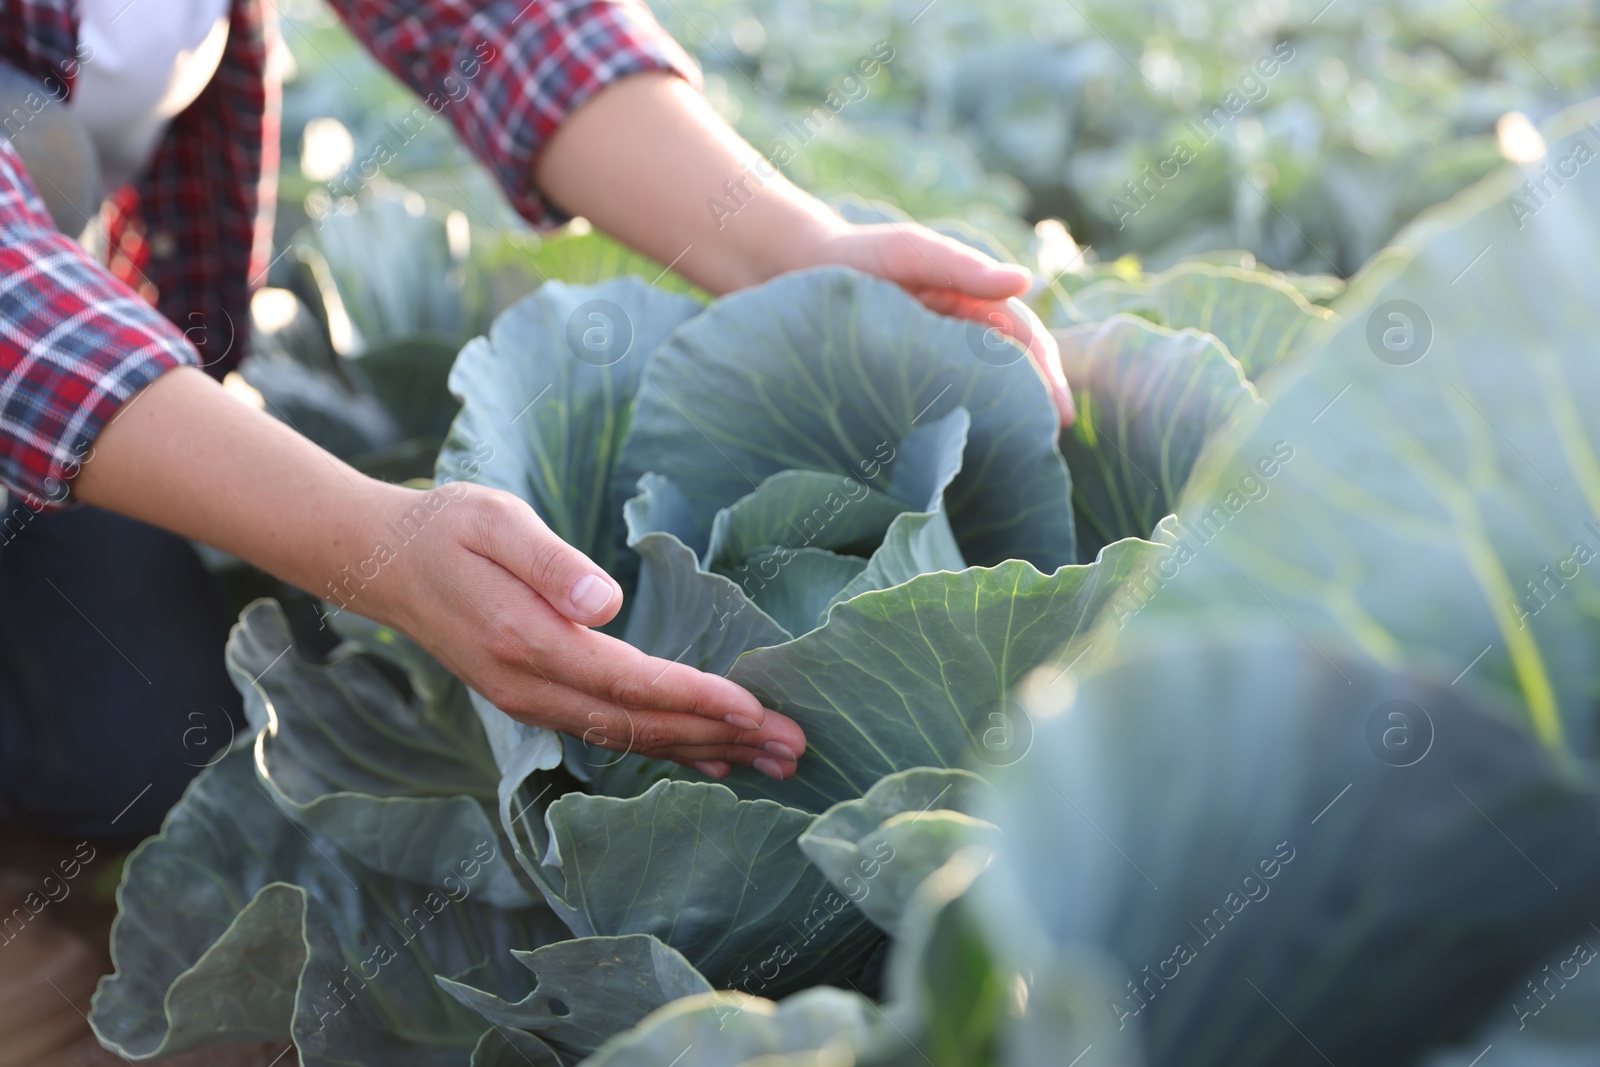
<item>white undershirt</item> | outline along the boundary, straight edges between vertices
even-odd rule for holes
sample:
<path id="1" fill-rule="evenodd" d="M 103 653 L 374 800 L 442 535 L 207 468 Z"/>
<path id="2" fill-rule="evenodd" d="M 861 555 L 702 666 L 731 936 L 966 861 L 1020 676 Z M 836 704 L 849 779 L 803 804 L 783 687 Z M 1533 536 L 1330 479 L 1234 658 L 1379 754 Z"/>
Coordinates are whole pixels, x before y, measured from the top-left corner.
<path id="1" fill-rule="evenodd" d="M 85 126 L 98 153 L 104 190 L 111 192 L 137 177 L 148 163 L 168 123 L 198 97 L 215 74 L 227 42 L 230 0 L 81 0 L 79 39 L 84 56 L 74 88 L 71 106 Z"/>

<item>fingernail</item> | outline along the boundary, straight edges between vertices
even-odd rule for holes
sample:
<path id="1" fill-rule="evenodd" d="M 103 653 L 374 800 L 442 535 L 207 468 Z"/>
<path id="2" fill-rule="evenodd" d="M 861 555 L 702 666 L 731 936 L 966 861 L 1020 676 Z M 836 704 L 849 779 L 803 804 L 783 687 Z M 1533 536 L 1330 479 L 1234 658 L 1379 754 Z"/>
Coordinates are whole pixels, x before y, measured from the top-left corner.
<path id="1" fill-rule="evenodd" d="M 769 741 L 762 746 L 764 750 L 784 760 L 792 762 L 797 761 L 798 757 L 797 753 L 788 745 L 778 741 Z"/>
<path id="2" fill-rule="evenodd" d="M 693 764 L 695 769 L 706 776 L 716 779 L 724 777 L 727 772 L 726 768 L 721 764 L 713 761 L 700 761 Z"/>
<path id="3" fill-rule="evenodd" d="M 602 611 L 610 603 L 615 591 L 609 582 L 597 575 L 589 574 L 579 579 L 572 588 L 570 596 L 574 607 L 582 614 L 592 616 Z"/>
<path id="4" fill-rule="evenodd" d="M 753 768 L 759 772 L 778 780 L 782 780 L 784 776 L 784 766 L 775 760 L 766 758 L 758 758 L 751 763 Z"/>
<path id="5" fill-rule="evenodd" d="M 724 721 L 728 724 L 742 730 L 751 731 L 760 729 L 760 724 L 748 716 L 738 713 L 730 713 L 724 717 Z"/>

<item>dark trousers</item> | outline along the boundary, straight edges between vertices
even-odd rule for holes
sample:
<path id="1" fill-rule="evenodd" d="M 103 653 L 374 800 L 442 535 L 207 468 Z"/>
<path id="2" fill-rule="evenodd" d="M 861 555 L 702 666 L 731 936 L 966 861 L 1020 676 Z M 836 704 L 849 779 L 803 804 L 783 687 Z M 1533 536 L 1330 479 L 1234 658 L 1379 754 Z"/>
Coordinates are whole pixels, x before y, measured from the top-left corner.
<path id="1" fill-rule="evenodd" d="M 132 842 L 154 833 L 193 775 L 223 754 L 235 732 L 245 729 L 240 700 L 226 673 L 223 657 L 228 625 L 220 587 L 186 541 L 154 527 L 90 507 L 33 515 L 12 498 L 0 542 L 0 818 L 44 833 Z"/>

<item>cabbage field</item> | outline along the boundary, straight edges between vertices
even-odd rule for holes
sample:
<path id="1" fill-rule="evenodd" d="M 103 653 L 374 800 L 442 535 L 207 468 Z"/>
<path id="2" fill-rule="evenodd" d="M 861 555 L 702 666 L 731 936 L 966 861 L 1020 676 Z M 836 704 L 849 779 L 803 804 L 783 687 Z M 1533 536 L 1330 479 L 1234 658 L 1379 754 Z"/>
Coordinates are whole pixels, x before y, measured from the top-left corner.
<path id="1" fill-rule="evenodd" d="M 1065 431 L 1024 351 L 980 326 L 935 314 L 894 285 L 839 267 L 798 272 L 716 299 L 578 223 L 545 237 L 521 229 L 440 127 L 407 142 L 378 178 L 335 189 L 406 102 L 312 5 L 286 5 L 297 73 L 284 104 L 289 175 L 270 287 L 256 297 L 257 344 L 231 385 L 363 470 L 394 480 L 470 481 L 516 493 L 627 590 L 613 633 L 648 653 L 726 675 L 805 727 L 809 749 L 786 782 L 737 768 L 723 781 L 515 723 L 398 633 L 343 610 L 321 631 L 310 598 L 218 558 L 244 607 L 226 654 L 254 730 L 207 770 L 123 872 L 113 957 L 90 1020 L 103 1043 L 132 1062 L 225 1043 L 292 1038 L 300 1064 L 503 1067 L 1312 1067 L 1562 1067 L 1599 1062 L 1600 830 L 1600 167 L 1600 14 L 1575 3 L 1065 3 L 665 0 L 656 12 L 705 65 L 709 95 L 755 145 L 854 219 L 916 218 L 1037 272 L 1029 303 L 1058 341 L 1079 416 Z"/>

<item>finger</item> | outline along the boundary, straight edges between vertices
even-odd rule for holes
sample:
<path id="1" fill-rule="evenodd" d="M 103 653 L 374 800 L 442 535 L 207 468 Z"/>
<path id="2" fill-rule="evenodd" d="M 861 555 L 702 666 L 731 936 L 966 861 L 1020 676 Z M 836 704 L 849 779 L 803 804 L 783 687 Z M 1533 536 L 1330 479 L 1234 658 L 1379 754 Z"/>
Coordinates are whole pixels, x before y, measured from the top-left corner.
<path id="1" fill-rule="evenodd" d="M 702 764 L 721 764 L 731 766 L 735 764 L 749 767 L 759 773 L 779 781 L 793 777 L 797 770 L 797 763 L 759 755 L 752 759 L 745 758 L 746 750 L 734 750 L 724 753 L 714 749 L 669 749 L 650 754 L 654 758 L 663 759 L 700 770 Z"/>
<path id="2" fill-rule="evenodd" d="M 877 262 L 867 264 L 867 269 L 910 290 L 922 288 L 941 288 L 956 291 L 977 299 L 1000 300 L 1026 293 L 1033 278 L 1028 268 L 1012 264 L 1005 264 L 963 243 L 919 226 L 900 224 L 881 224 L 859 228 L 858 236 L 873 252 Z"/>
<path id="3" fill-rule="evenodd" d="M 557 684 L 516 690 L 509 697 L 502 693 L 496 707 L 518 721 L 568 734 L 592 749 L 624 754 L 634 753 L 651 758 L 675 758 L 687 763 L 693 760 L 730 761 L 749 766 L 764 758 L 794 763 L 793 750 L 781 742 L 772 742 L 772 748 L 763 747 L 767 740 L 762 734 L 737 730 L 725 724 L 680 713 L 637 712 L 612 705 L 572 688 Z M 611 763 L 615 759 L 589 761 Z"/>
<path id="4" fill-rule="evenodd" d="M 728 775 L 731 771 L 731 767 L 728 763 L 720 761 L 697 761 L 691 765 L 697 770 L 715 780 L 720 780 Z"/>
<path id="5" fill-rule="evenodd" d="M 486 498 L 480 512 L 475 550 L 512 573 L 540 595 L 567 619 L 584 626 L 602 625 L 615 617 L 624 599 L 621 588 L 605 571 L 550 530 L 532 507 L 508 494 L 498 493 Z"/>
<path id="6" fill-rule="evenodd" d="M 1029 357 L 1048 387 L 1062 427 L 1070 425 L 1075 420 L 1075 406 L 1063 371 L 1059 349 L 1054 338 L 1034 313 L 1020 300 L 993 301 L 976 299 L 964 293 L 948 289 L 929 288 L 915 291 L 914 295 L 926 306 L 939 313 L 972 320 L 988 326 L 1014 341 Z"/>
<path id="7" fill-rule="evenodd" d="M 786 745 L 772 741 L 760 747 L 745 734 L 727 738 L 728 729 L 708 721 L 685 715 L 608 709 L 587 714 L 593 722 L 579 738 L 592 749 L 670 761 L 693 767 L 704 763 L 748 766 L 779 781 L 792 776 L 797 766 L 795 755 Z M 588 761 L 600 765 L 607 765 L 616 759 L 607 757 Z"/>
<path id="8" fill-rule="evenodd" d="M 541 675 L 539 685 L 526 677 L 529 667 L 507 663 L 509 677 L 498 678 L 488 699 L 499 709 L 521 721 L 566 732 L 593 747 L 622 752 L 636 752 L 659 759 L 668 750 L 683 756 L 687 763 L 689 749 L 698 752 L 694 759 L 722 759 L 750 766 L 764 759 L 792 765 L 805 750 L 804 734 L 796 722 L 776 712 L 767 712 L 764 726 L 750 730 L 702 715 L 649 708 L 636 710 L 618 705 L 581 689 Z"/>
<path id="9" fill-rule="evenodd" d="M 1019 301 L 1014 300 L 1006 302 L 1023 310 L 1032 321 L 1031 333 L 1027 345 L 1030 358 L 1048 386 L 1062 427 L 1070 426 L 1075 420 L 1076 413 L 1071 391 L 1063 369 L 1060 350 L 1054 336 L 1045 328 L 1034 313 Z"/>
<path id="10" fill-rule="evenodd" d="M 699 758 L 735 758 L 743 764 L 764 756 L 791 763 L 796 762 L 803 749 L 772 736 L 768 730 L 743 731 L 720 722 L 691 715 L 653 710 L 636 711 L 596 702 L 583 710 L 585 726 L 580 739 L 589 744 L 614 749 L 624 748 L 656 757 L 667 751 L 716 749 L 724 755 L 714 757 L 703 751 Z M 773 715 L 772 723 L 789 722 L 781 716 Z"/>
<path id="11" fill-rule="evenodd" d="M 772 727 L 773 737 L 804 751 L 804 734 L 794 722 L 765 708 L 753 695 L 728 679 L 695 669 L 683 663 L 649 656 L 620 640 L 593 631 L 573 630 L 557 637 L 545 660 L 545 669 L 562 682 L 626 708 L 688 713 L 751 731 Z"/>

